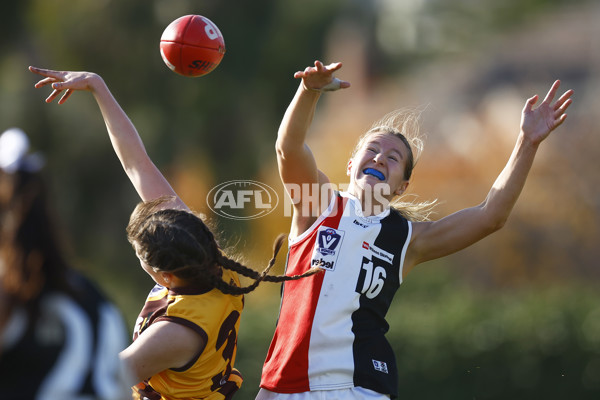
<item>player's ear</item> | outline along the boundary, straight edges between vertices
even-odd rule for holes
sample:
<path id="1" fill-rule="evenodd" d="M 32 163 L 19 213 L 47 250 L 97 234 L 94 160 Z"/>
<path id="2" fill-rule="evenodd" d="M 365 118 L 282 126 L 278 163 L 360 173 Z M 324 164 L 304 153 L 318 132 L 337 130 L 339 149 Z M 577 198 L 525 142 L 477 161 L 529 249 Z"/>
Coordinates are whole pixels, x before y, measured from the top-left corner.
<path id="1" fill-rule="evenodd" d="M 347 169 L 346 173 L 348 177 L 349 176 L 351 175 L 352 163 L 352 159 L 351 157 L 348 161 L 347 165 Z"/>
<path id="2" fill-rule="evenodd" d="M 399 196 L 405 192 L 409 185 L 409 181 L 403 181 L 403 183 L 394 191 L 394 195 Z"/>
<path id="3" fill-rule="evenodd" d="M 170 284 L 173 280 L 174 276 L 173 274 L 169 272 L 161 271 L 160 274 L 162 278 L 166 283 Z"/>

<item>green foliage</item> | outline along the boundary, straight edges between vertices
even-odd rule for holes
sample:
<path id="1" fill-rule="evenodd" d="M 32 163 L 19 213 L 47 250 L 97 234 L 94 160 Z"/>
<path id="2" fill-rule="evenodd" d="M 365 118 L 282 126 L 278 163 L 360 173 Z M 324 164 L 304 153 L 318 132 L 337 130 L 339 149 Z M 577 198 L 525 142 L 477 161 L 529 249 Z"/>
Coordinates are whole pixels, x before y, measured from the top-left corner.
<path id="1" fill-rule="evenodd" d="M 77 253 L 92 260 L 95 275 L 108 285 L 121 270 L 131 251 L 124 238 L 123 227 L 137 199 L 110 148 L 99 112 L 92 99 L 84 93 L 76 93 L 65 106 L 43 104 L 49 90 L 33 90 L 35 79 L 26 69 L 28 64 L 57 69 L 84 69 L 100 73 L 137 127 L 153 160 L 165 173 L 181 159 L 202 159 L 202 165 L 213 165 L 214 182 L 222 182 L 233 179 L 253 179 L 265 165 L 275 166 L 272 148 L 278 124 L 297 84 L 292 73 L 322 57 L 331 31 L 341 23 L 362 35 L 369 45 L 370 75 L 402 73 L 406 67 L 423 61 L 419 54 L 445 51 L 453 46 L 431 47 L 426 36 L 433 32 L 466 48 L 480 35 L 461 35 L 457 28 L 470 32 L 484 30 L 485 18 L 498 18 L 488 10 L 495 2 L 458 1 L 450 8 L 446 2 L 363 2 L 340 0 L 264 0 L 234 3 L 218 1 L 199 2 L 162 0 L 106 1 L 28 0 L 8 3 L 0 19 L 2 58 L 0 65 L 1 101 L 0 116 L 5 128 L 20 125 L 31 137 L 34 148 L 45 153 L 56 194 L 56 202 Z M 180 77 L 169 71 L 160 59 L 158 42 L 165 25 L 176 17 L 188 13 L 206 14 L 219 26 L 225 37 L 227 53 L 221 65 L 207 77 L 194 79 Z M 390 15 L 392 26 L 415 29 L 417 40 L 412 47 L 395 46 L 402 54 L 399 58 L 382 45 L 380 26 Z M 560 1 L 512 1 L 503 5 L 504 15 L 540 12 Z M 221 221 L 224 231 L 247 233 L 248 227 L 244 222 Z M 392 31 L 386 38 L 397 40 L 406 31 Z M 129 288 L 143 297 L 145 284 Z M 426 22 L 436 20 L 437 29 L 430 29 Z M 493 23 L 494 29 L 501 29 L 501 23 Z M 416 10 L 411 4 L 422 4 Z"/>
<path id="2" fill-rule="evenodd" d="M 229 1 L 145 0 L 21 0 L 5 2 L 0 19 L 0 87 L 0 129 L 18 125 L 30 134 L 33 147 L 45 154 L 56 205 L 68 236 L 73 239 L 74 263 L 96 278 L 123 309 L 131 328 L 152 282 L 139 267 L 123 231 L 137 198 L 112 151 L 96 104 L 84 93 L 75 93 L 64 107 L 42 102 L 50 91 L 33 89 L 35 78 L 26 69 L 27 65 L 61 69 L 82 69 L 100 72 L 139 131 L 154 162 L 168 175 L 181 160 L 202 160 L 196 165 L 210 165 L 215 183 L 235 179 L 253 179 L 260 170 L 275 167 L 273 144 L 279 122 L 297 84 L 291 74 L 323 56 L 332 30 L 343 23 L 367 42 L 367 79 L 371 82 L 384 76 L 397 76 L 427 65 L 439 55 L 475 53 L 492 35 L 530 22 L 543 13 L 557 11 L 556 6 L 573 7 L 591 2 L 566 0 L 455 1 L 281 0 Z M 408 399 L 597 398 L 600 391 L 600 314 L 598 295 L 584 286 L 565 284 L 560 287 L 485 292 L 450 281 L 446 274 L 417 272 L 403 285 L 389 314 L 391 329 L 388 335 L 398 358 L 402 394 Z M 174 18 L 189 13 L 205 14 L 221 28 L 228 49 L 221 65 L 207 77 L 195 79 L 179 77 L 168 70 L 160 58 L 157 45 L 163 29 Z M 265 303 L 257 301 L 258 292 L 248 296 L 239 339 L 238 365 L 246 380 L 238 399 L 253 399 L 258 387 L 261 369 L 275 325 L 278 303 L 276 290 Z M 246 236 L 247 227 L 242 221 L 219 221 L 230 242 Z M 590 266 L 598 259 L 591 253 L 568 256 Z M 576 170 L 590 169 L 585 157 L 570 157 L 564 164 L 582 163 Z M 270 244 L 254 243 L 248 234 L 250 245 L 270 248 Z M 587 200 L 598 198 L 590 191 Z"/>
<path id="3" fill-rule="evenodd" d="M 600 394 L 600 295 L 592 287 L 582 284 L 500 291 L 482 291 L 457 282 L 444 273 L 436 275 L 415 274 L 403 284 L 388 315 L 391 328 L 387 336 L 395 352 L 399 368 L 400 398 L 411 399 L 567 399 L 596 399 Z M 269 304 L 259 306 L 253 303 L 252 295 L 248 296 L 240 332 L 237 365 L 246 379 L 239 399 L 252 399 L 258 390 L 261 369 L 275 325 L 278 300 L 275 293 Z"/>

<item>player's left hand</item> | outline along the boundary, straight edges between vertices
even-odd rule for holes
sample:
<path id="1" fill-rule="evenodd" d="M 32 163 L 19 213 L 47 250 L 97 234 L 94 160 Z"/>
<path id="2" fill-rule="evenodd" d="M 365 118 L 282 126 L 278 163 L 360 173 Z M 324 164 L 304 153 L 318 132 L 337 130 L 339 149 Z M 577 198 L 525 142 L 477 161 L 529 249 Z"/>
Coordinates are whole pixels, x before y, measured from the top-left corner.
<path id="1" fill-rule="evenodd" d="M 313 91 L 332 91 L 350 87 L 350 82 L 338 79 L 333 76 L 334 72 L 338 70 L 342 67 L 342 63 L 339 62 L 330 64 L 326 66 L 320 61 L 316 60 L 313 67 L 308 67 L 303 70 L 305 71 L 299 71 L 294 74 L 294 78 L 300 78 L 303 80 L 303 84 L 306 89 Z"/>
<path id="2" fill-rule="evenodd" d="M 567 117 L 566 110 L 572 103 L 571 95 L 575 92 L 571 90 L 566 91 L 557 101 L 552 103 L 560 85 L 560 80 L 554 82 L 543 101 L 536 109 L 532 108 L 538 100 L 538 95 L 533 96 L 527 100 L 522 112 L 521 125 L 521 131 L 532 143 L 537 145 L 545 139 L 550 133 L 564 122 Z"/>

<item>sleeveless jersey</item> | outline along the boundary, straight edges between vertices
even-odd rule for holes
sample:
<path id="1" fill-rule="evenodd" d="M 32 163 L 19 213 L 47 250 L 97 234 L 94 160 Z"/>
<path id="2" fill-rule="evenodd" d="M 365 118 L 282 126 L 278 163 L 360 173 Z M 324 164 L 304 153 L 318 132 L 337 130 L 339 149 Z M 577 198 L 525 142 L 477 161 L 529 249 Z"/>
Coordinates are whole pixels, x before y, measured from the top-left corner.
<path id="1" fill-rule="evenodd" d="M 206 344 L 203 351 L 195 355 L 185 367 L 165 370 L 151 377 L 147 382 L 143 382 L 134 387 L 137 398 L 160 399 L 204 399 L 217 400 L 230 399 L 242 384 L 241 374 L 234 368 L 237 346 L 237 334 L 244 302 L 243 296 L 226 295 L 217 289 L 179 288 L 175 290 L 156 285 L 151 291 L 137 320 L 134 335 L 134 341 L 151 324 L 158 321 L 168 321 L 184 325 L 192 329 L 202 336 Z M 223 281 L 239 286 L 238 274 L 223 268 Z"/>
<path id="2" fill-rule="evenodd" d="M 328 208 L 306 232 L 290 241 L 286 271 L 289 275 L 302 273 L 314 266 L 320 266 L 325 272 L 303 279 L 285 282 L 277 325 L 263 369 L 261 387 L 274 392 L 289 393 L 347 388 L 357 386 L 396 397 L 398 390 L 398 374 L 394 355 L 385 335 L 389 327 L 384 317 L 402 280 L 402 268 L 413 225 L 392 208 L 376 216 L 363 217 L 360 202 L 348 193 L 336 193 Z"/>

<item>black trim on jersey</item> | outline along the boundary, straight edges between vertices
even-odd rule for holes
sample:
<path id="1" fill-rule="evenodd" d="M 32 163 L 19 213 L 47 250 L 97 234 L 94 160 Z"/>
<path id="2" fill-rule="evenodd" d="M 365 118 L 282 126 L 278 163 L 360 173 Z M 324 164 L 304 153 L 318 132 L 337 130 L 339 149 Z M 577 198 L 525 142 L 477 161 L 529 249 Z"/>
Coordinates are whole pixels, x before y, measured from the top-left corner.
<path id="1" fill-rule="evenodd" d="M 354 359 L 354 385 L 375 391 L 379 393 L 391 395 L 392 400 L 398 396 L 398 372 L 395 357 L 392 349 L 385 336 L 390 327 L 385 318 L 394 296 L 400 285 L 400 264 L 402 257 L 402 252 L 409 233 L 408 221 L 396 210 L 391 209 L 390 214 L 381 220 L 381 229 L 374 243 L 375 246 L 394 255 L 393 264 L 372 254 L 373 268 L 380 267 L 385 268 L 385 277 L 382 290 L 372 299 L 363 294 L 359 298 L 360 306 L 352 315 L 353 331 L 355 338 L 353 345 Z"/>
<path id="2" fill-rule="evenodd" d="M 155 319 L 154 322 L 161 321 L 165 321 L 175 323 L 188 327 L 201 336 L 204 344 L 184 366 L 176 368 L 169 368 L 172 370 L 178 372 L 182 372 L 187 370 L 193 366 L 199 358 L 204 350 L 205 347 L 208 342 L 208 336 L 204 329 L 192 322 L 188 320 L 181 317 L 169 316 L 162 316 Z"/>

